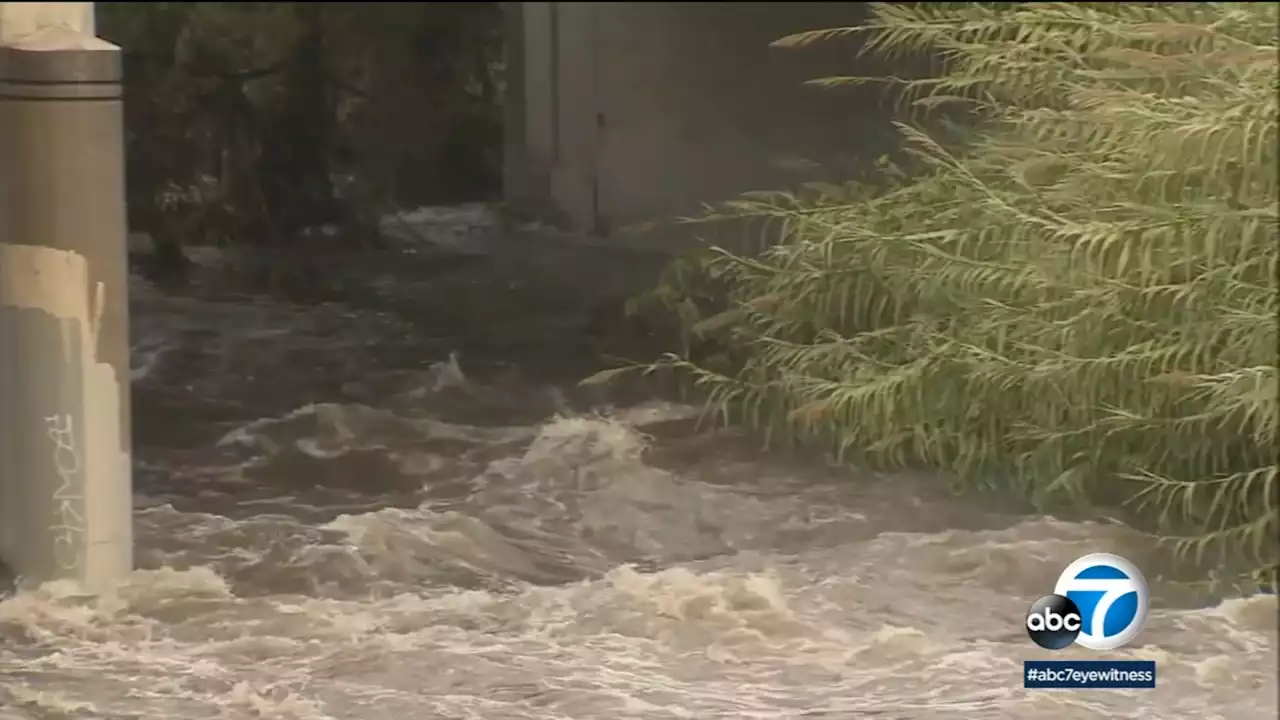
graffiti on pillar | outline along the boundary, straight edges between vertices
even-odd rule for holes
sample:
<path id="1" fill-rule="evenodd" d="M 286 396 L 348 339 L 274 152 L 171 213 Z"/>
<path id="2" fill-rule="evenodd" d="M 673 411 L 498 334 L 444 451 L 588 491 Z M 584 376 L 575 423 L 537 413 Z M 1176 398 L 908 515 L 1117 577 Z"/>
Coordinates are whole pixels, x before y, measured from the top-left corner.
<path id="1" fill-rule="evenodd" d="M 53 494 L 53 517 L 49 529 L 53 537 L 53 549 L 55 562 L 62 570 L 78 570 L 84 561 L 84 537 L 85 533 L 83 472 L 81 452 L 77 442 L 72 415 L 60 414 L 45 418 L 47 435 L 53 444 L 53 461 L 60 481 Z"/>

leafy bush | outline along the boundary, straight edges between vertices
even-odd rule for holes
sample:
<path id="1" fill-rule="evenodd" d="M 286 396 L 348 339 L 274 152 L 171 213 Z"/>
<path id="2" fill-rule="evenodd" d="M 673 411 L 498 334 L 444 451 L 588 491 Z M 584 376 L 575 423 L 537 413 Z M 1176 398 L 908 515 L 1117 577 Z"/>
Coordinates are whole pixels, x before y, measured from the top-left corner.
<path id="1" fill-rule="evenodd" d="M 790 47 L 862 33 L 873 52 L 937 52 L 948 66 L 940 78 L 896 82 L 916 110 L 965 107 L 975 129 L 962 149 L 951 149 L 914 125 L 899 125 L 917 168 L 874 187 L 829 188 L 815 197 L 756 196 L 735 201 L 713 214 L 769 220 L 776 243 L 753 256 L 713 248 L 657 296 L 682 310 L 688 335 L 730 347 L 739 362 L 710 366 L 696 354 L 678 353 L 653 366 L 684 370 L 706 393 L 708 411 L 762 429 L 769 438 L 824 442 L 849 461 L 945 468 L 964 486 L 1012 489 L 1040 505 L 1066 498 L 1131 505 L 1170 528 L 1197 528 L 1189 537 L 1171 538 L 1181 557 L 1202 561 L 1206 552 L 1274 578 L 1277 559 L 1277 248 L 1277 4 L 1269 3 L 1112 4 L 1108 3 L 875 4 L 874 21 L 865 27 L 807 33 L 778 41 Z M 725 310 L 709 318 L 698 312 L 697 289 L 714 287 Z M 831 82 L 892 82 L 840 77 Z"/>

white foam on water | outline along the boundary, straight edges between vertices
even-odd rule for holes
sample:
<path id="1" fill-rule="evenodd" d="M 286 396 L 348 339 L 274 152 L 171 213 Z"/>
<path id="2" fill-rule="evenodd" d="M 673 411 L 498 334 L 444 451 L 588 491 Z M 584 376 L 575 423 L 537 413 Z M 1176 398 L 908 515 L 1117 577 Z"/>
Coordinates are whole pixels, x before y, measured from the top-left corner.
<path id="1" fill-rule="evenodd" d="M 1045 657 L 1020 628 L 1027 606 L 1077 556 L 1102 549 L 1128 554 L 1145 552 L 1142 538 L 1118 526 L 1007 516 L 921 491 L 906 480 L 861 484 L 837 471 L 826 481 L 745 476 L 737 487 L 706 479 L 725 469 L 715 457 L 678 469 L 649 465 L 651 441 L 638 422 L 602 417 L 561 417 L 536 428 L 485 432 L 352 407 L 313 407 L 233 432 L 236 441 L 262 454 L 295 443 L 324 447 L 345 427 L 344 447 L 395 449 L 403 432 L 446 434 L 499 454 L 457 481 L 456 498 L 346 513 L 316 524 L 279 514 L 233 518 L 156 506 L 138 512 L 141 569 L 115 592 L 89 599 L 64 582 L 28 589 L 0 602 L 0 717 L 352 719 L 424 717 L 538 720 L 590 719 L 999 718 L 1274 718 L 1276 713 L 1276 598 L 1229 599 L 1199 610 L 1155 608 L 1139 644 L 1107 657 L 1156 660 L 1160 679 L 1156 691 L 1027 692 L 1021 689 L 1021 661 Z M 1095 654 L 1071 648 L 1056 657 L 1088 659 Z"/>

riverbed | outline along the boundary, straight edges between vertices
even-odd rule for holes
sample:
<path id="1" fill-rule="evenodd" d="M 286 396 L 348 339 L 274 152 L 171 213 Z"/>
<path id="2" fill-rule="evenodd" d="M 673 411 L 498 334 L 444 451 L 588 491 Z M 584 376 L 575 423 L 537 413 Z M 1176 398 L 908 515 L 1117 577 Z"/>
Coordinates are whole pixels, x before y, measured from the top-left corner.
<path id="1" fill-rule="evenodd" d="M 1274 596 L 1214 596 L 1191 602 L 1161 578 L 1167 561 L 1148 537 L 1114 522 L 1057 519 L 950 494 L 938 477 L 858 472 L 816 459 L 767 453 L 738 433 L 695 428 L 694 409 L 654 398 L 611 398 L 574 387 L 587 371 L 598 306 L 573 293 L 585 275 L 616 291 L 638 261 L 580 251 L 524 251 L 491 273 L 489 251 L 441 276 L 404 261 L 360 266 L 362 293 L 299 304 L 245 291 L 162 292 L 139 280 L 133 288 L 137 569 L 117 592 L 89 599 L 62 582 L 27 589 L 0 601 L 0 720 L 102 719 L 485 720 L 896 718 L 1124 718 L 1270 720 L 1277 716 L 1277 606 Z M 1022 689 L 1022 660 L 1098 657 L 1078 648 L 1051 654 L 1033 645 L 1021 627 L 1027 608 L 1073 559 L 1092 552 L 1115 552 L 1138 563 L 1152 585 L 1153 609 L 1137 642 L 1106 657 L 1156 661 L 1156 690 L 1030 691 Z"/>

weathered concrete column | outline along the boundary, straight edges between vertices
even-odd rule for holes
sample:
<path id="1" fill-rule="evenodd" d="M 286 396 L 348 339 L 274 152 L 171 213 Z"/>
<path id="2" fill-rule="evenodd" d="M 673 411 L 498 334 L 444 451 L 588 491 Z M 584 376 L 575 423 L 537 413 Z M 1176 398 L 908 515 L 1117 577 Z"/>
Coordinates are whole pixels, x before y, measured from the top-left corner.
<path id="1" fill-rule="evenodd" d="M 0 3 L 0 556 L 18 575 L 35 580 L 75 579 L 95 591 L 128 574 L 132 565 L 130 434 L 121 66 L 120 49 L 92 35 L 92 3 Z"/>
<path id="2" fill-rule="evenodd" d="M 525 54 L 523 3 L 515 2 L 502 2 L 501 7 L 504 19 L 504 64 L 505 72 L 503 92 L 504 125 L 503 152 L 503 198 L 508 207 L 518 212 L 525 211 L 525 198 L 530 195 L 527 162 L 525 158 L 526 147 Z"/>

